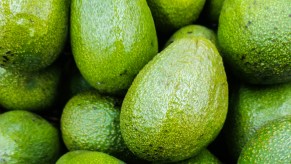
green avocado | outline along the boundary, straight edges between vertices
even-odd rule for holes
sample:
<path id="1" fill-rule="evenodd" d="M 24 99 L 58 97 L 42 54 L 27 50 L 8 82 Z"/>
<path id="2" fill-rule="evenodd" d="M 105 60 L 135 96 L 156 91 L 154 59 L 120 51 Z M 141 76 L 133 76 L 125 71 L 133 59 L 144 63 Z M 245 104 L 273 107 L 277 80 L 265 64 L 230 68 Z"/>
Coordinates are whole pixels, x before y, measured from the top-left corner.
<path id="1" fill-rule="evenodd" d="M 250 138 L 254 135 L 257 130 L 265 124 L 271 121 L 276 119 L 281 118 L 287 115 L 291 115 L 291 83 L 283 83 L 285 84 L 280 84 L 268 86 L 260 86 L 244 84 L 240 84 L 237 91 L 235 91 L 231 97 L 232 101 L 229 106 L 229 111 L 225 125 L 223 135 L 226 141 L 229 150 L 230 156 L 236 160 L 244 146 Z"/>
<path id="2" fill-rule="evenodd" d="M 59 55 L 64 46 L 66 39 L 68 27 L 69 7 L 70 0 L 40 0 L 36 1 L 18 0 L 2 0 L 0 3 L 0 67 L 10 70 L 27 71 L 34 71 L 42 69 L 53 63 Z"/>
<path id="3" fill-rule="evenodd" d="M 72 151 L 68 152 L 61 157 L 56 163 L 57 164 L 97 164 L 125 164 L 124 162 L 112 156 L 101 152 L 93 151 L 79 150 L 75 150 L 77 151 Z"/>
<path id="4" fill-rule="evenodd" d="M 2 106 L 8 110 L 23 110 L 34 111 L 34 112 L 38 111 L 42 111 L 52 106 L 57 98 L 58 94 L 58 89 L 60 81 L 61 72 L 58 66 L 54 65 L 36 72 L 12 72 L 0 67 L 0 106 Z"/>
<path id="5" fill-rule="evenodd" d="M 129 149 L 136 155 L 141 158 L 149 161 L 162 162 L 175 162 L 189 158 L 197 154 L 212 141 L 213 141 L 220 131 L 226 118 L 228 103 L 228 85 L 226 80 L 226 76 L 221 57 L 218 52 L 214 44 L 208 40 L 203 38 L 186 38 L 175 41 L 167 47 L 144 67 L 137 76 L 133 82 L 126 95 L 121 108 L 120 123 L 121 133 L 124 140 Z"/>
<path id="6" fill-rule="evenodd" d="M 72 51 L 78 68 L 88 83 L 102 93 L 113 94 L 124 94 L 129 87 L 136 75 L 144 65 L 156 55 L 158 51 L 158 43 L 153 19 L 149 8 L 145 0 L 108 0 L 104 1 L 88 0 L 73 0 L 71 7 L 71 39 Z"/>
<path id="7" fill-rule="evenodd" d="M 226 64 L 230 67 L 231 71 L 238 77 L 248 83 L 255 84 L 277 84 L 291 81 L 291 27 L 291 0 L 260 0 L 226 0 L 223 5 L 219 19 L 218 32 L 218 41 L 222 55 Z"/>
<path id="8" fill-rule="evenodd" d="M 175 163 L 176 164 L 221 164 L 221 163 L 209 150 L 205 149 L 203 150 L 201 150 L 200 153 L 193 157 L 189 159 Z"/>
<path id="9" fill-rule="evenodd" d="M 27 111 L 14 110 L 16 111 L 9 111 L 0 115 L 0 163 L 3 164 L 50 164 L 55 163 L 58 158 L 60 154 L 60 139 L 58 130 L 52 125 L 44 119 L 38 115 Z"/>
<path id="10" fill-rule="evenodd" d="M 291 115 L 272 121 L 268 123 L 258 130 L 256 134 L 250 139 L 244 147 L 240 156 L 238 160 L 238 164 L 262 163 L 267 164 L 290 164 L 291 162 Z"/>

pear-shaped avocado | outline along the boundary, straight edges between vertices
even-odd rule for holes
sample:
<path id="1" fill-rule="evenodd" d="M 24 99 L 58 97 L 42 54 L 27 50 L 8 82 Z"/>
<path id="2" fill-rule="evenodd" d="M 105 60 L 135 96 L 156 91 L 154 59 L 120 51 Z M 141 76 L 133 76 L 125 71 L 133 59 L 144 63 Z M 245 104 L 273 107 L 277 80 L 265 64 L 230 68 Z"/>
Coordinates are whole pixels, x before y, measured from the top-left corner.
<path id="1" fill-rule="evenodd" d="M 0 67 L 4 68 L 8 70 L 33 71 L 39 70 L 46 67 L 51 64 L 52 64 L 59 55 L 63 48 L 66 40 L 68 26 L 69 6 L 70 0 L 39 0 L 35 1 L 19 0 L 2 0 L 0 3 Z"/>
<path id="2" fill-rule="evenodd" d="M 156 32 L 152 16 L 146 0 L 140 0 L 136 1 L 128 0 L 108 0 L 104 1 L 88 0 L 73 0 L 71 8 L 71 40 L 72 50 L 77 66 L 84 77 L 92 86 L 102 93 L 117 94 L 128 89 L 135 76 L 143 66 L 157 54 L 158 48 Z"/>
<path id="3" fill-rule="evenodd" d="M 149 161 L 164 162 L 168 161 L 173 162 L 183 160 L 191 157 L 197 154 L 211 142 L 217 136 L 221 129 L 225 120 L 228 106 L 228 85 L 226 80 L 226 76 L 221 57 L 216 48 L 212 42 L 203 38 L 186 38 L 175 41 L 167 47 L 144 67 L 137 76 L 133 82 L 126 95 L 122 105 L 120 120 L 120 126 L 122 135 L 127 146 L 133 153 L 139 157 Z"/>

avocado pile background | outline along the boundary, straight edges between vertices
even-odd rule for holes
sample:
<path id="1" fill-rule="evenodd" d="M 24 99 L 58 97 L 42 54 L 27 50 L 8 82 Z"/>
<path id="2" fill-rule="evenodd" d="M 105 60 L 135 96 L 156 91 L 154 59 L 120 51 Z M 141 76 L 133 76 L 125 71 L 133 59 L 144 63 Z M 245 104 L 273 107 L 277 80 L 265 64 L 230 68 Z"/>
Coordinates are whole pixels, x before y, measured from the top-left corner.
<path id="1" fill-rule="evenodd" d="M 258 151 L 265 149 L 257 142 L 263 142 L 274 135 L 278 141 L 270 144 L 275 148 L 280 149 L 278 145 L 290 146 L 291 131 L 291 4 L 291 0 L 187 0 L 183 1 L 157 0 L 87 0 L 32 0 L 28 1 L 18 0 L 0 0 L 0 164 L 13 161 L 24 162 L 30 161 L 35 163 L 43 162 L 54 163 L 59 159 L 58 164 L 82 161 L 87 158 L 94 162 L 125 163 L 156 163 L 164 162 L 189 163 L 227 163 L 248 162 L 250 156 L 255 157 L 261 155 L 251 154 L 253 144 Z M 151 85 L 168 78 L 159 70 L 167 70 L 178 79 L 194 75 L 201 89 L 215 86 L 222 96 L 213 100 L 219 111 L 211 110 L 211 114 L 216 114 L 218 125 L 204 130 L 211 135 L 203 148 L 182 162 L 179 157 L 163 156 L 160 160 L 155 158 L 153 150 L 138 152 L 142 144 L 147 142 L 143 140 L 139 142 L 123 140 L 121 136 L 140 138 L 135 132 L 125 135 L 126 127 L 138 125 L 131 122 L 131 114 L 139 111 L 120 111 L 126 107 L 147 109 L 149 104 L 133 104 L 145 97 L 167 101 L 165 95 L 153 89 Z M 36 152 L 42 145 L 36 147 L 34 152 L 25 146 L 17 148 L 5 143 L 14 142 L 6 134 L 16 135 L 8 130 L 17 131 L 17 124 L 39 128 L 33 120 L 41 121 L 43 125 L 51 128 L 53 140 L 43 141 L 56 143 L 55 148 L 48 148 L 49 157 L 42 159 L 42 154 Z M 197 69 L 206 68 L 200 72 L 194 71 L 186 75 L 179 74 L 183 67 L 175 65 L 180 56 L 171 57 L 174 61 L 163 60 L 155 56 L 170 54 L 185 54 L 189 51 L 196 51 L 193 47 L 183 50 L 183 46 L 194 45 L 199 42 L 207 47 L 196 56 L 202 60 L 215 60 L 204 56 L 212 53 L 221 55 L 209 66 L 197 64 Z M 291 162 L 290 149 L 279 153 L 274 151 L 274 161 Z M 20 119 L 1 120 L 1 115 L 20 110 L 36 114 L 18 114 Z M 15 142 L 24 143 L 28 137 L 16 137 Z M 94 131 L 100 128 L 101 133 L 87 134 L 83 132 Z M 28 157 L 36 155 L 40 156 L 33 161 Z M 28 153 L 27 158 L 20 157 L 22 152 Z M 87 152 L 96 149 L 104 153 Z M 147 121 L 144 127 L 150 126 L 151 121 Z M 152 107 L 154 113 L 158 116 L 158 111 Z M 41 143 L 36 136 L 33 141 Z M 144 89 L 139 83 L 149 86 Z M 264 160 L 268 153 L 259 158 Z M 158 66 L 149 63 L 163 63 Z M 25 136 L 33 135 L 24 131 Z M 148 83 L 142 80 L 150 78 Z M 180 98 L 187 98 L 185 93 Z M 193 59 L 182 56 L 186 60 Z M 223 64 L 216 61 L 222 59 Z M 103 109 L 98 113 L 95 109 Z M 274 134 L 267 135 L 271 130 Z M 210 76 L 213 81 L 207 81 Z M 31 121 L 25 123 L 25 118 Z M 242 150 L 244 156 L 240 157 Z M 207 94 L 197 95 L 202 97 Z M 283 137 L 287 142 L 282 142 Z M 127 102 L 123 101 L 126 96 Z"/>

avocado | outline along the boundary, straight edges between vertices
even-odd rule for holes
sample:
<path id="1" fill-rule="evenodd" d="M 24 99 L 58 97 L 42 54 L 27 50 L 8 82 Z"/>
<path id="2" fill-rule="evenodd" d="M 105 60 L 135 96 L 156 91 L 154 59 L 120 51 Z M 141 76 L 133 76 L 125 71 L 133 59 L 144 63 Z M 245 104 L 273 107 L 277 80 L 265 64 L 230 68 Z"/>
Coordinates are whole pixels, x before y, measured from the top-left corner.
<path id="1" fill-rule="evenodd" d="M 238 164 L 262 163 L 269 164 L 280 164 L 278 163 L 286 164 L 291 163 L 291 115 L 272 121 L 268 123 L 258 130 L 254 136 L 250 139 L 244 147 L 240 156 L 238 160 Z"/>
<path id="2" fill-rule="evenodd" d="M 8 110 L 26 110 L 30 111 L 39 112 L 48 109 L 53 106 L 55 102 L 58 97 L 58 92 L 61 74 L 60 68 L 56 65 L 53 65 L 49 67 L 39 71 L 33 72 L 17 72 L 9 71 L 5 69 L 0 67 L 0 106 L 2 106 Z"/>
<path id="3" fill-rule="evenodd" d="M 95 91 L 87 91 L 78 94 L 71 98 L 66 104 L 61 117 L 61 130 L 63 139 L 66 146 L 70 151 L 77 150 L 87 150 L 98 151 L 106 153 L 113 154 L 119 153 L 124 151 L 126 147 L 120 133 L 119 117 L 120 113 L 120 106 L 118 106 L 118 101 L 113 98 L 109 97 L 104 97 L 100 95 Z"/>
<path id="4" fill-rule="evenodd" d="M 12 0 L 2 0 L 0 4 L 0 67 L 4 68 L 11 71 L 16 71 L 27 72 L 40 70 L 52 64 L 59 55 L 65 45 L 68 28 L 69 6 L 70 0 L 42 0 L 34 1 Z"/>
<path id="5" fill-rule="evenodd" d="M 216 40 L 216 35 L 213 30 L 210 29 L 204 26 L 198 25 L 189 25 L 185 26 L 176 31 L 168 40 L 165 45 L 165 47 L 172 43 L 174 41 L 178 39 L 179 39 L 187 37 L 203 37 L 210 40 L 210 41 L 216 45 L 217 45 Z"/>
<path id="6" fill-rule="evenodd" d="M 76 151 L 72 151 L 68 152 L 61 157 L 56 163 L 57 164 L 80 164 L 84 163 L 89 164 L 125 164 L 124 162 L 114 157 L 104 153 L 95 151 L 77 150 Z"/>
<path id="7" fill-rule="evenodd" d="M 221 129 L 225 120 L 228 106 L 228 86 L 222 59 L 213 43 L 206 39 L 202 38 L 185 38 L 175 41 L 167 47 L 152 60 L 142 69 L 134 80 L 125 97 L 121 107 L 120 122 L 121 133 L 127 147 L 136 155 L 141 158 L 149 161 L 162 162 L 175 162 L 189 158 L 197 154 L 211 142 L 217 136 Z"/>
<path id="8" fill-rule="evenodd" d="M 174 163 L 176 164 L 221 164 L 221 163 L 209 150 L 205 149 L 204 149 L 202 150 L 201 150 L 199 154 L 189 159 L 182 161 Z"/>
<path id="9" fill-rule="evenodd" d="M 0 114 L 0 164 L 27 164 L 25 163 L 33 164 L 46 164 L 55 163 L 58 158 L 60 154 L 60 141 L 59 134 L 58 130 L 54 126 L 44 119 L 38 115 L 27 111 L 16 110 L 14 111 L 10 111 Z"/>
<path id="10" fill-rule="evenodd" d="M 232 156 L 236 161 L 244 146 L 248 141 L 256 132 L 257 130 L 265 124 L 273 120 L 281 118 L 287 115 L 291 115 L 291 83 L 285 83 L 283 84 L 271 85 L 263 86 L 244 84 L 240 84 L 237 90 L 238 91 L 234 91 L 232 97 L 231 96 L 232 101 L 229 106 L 229 111 L 223 132 L 223 137 L 227 142 L 227 147 L 228 147 L 230 156 Z"/>
<path id="11" fill-rule="evenodd" d="M 176 30 L 182 27 L 190 24 L 197 20 L 204 6 L 206 0 L 185 0 L 179 1 L 159 0 L 147 0 L 147 2 L 151 10 L 156 26 L 156 28 L 159 33 L 166 34 L 170 34 Z"/>
<path id="12" fill-rule="evenodd" d="M 130 0 L 109 0 L 103 1 L 87 0 L 72 0 L 71 11 L 71 39 L 72 51 L 78 68 L 85 79 L 92 86 L 102 93 L 109 94 L 120 95 L 124 94 L 141 68 L 158 53 L 158 45 L 156 33 L 153 19 L 149 8 L 145 0 L 134 1 Z"/>
<path id="13" fill-rule="evenodd" d="M 224 2 L 219 19 L 218 34 L 218 42 L 220 46 L 221 53 L 225 62 L 236 76 L 248 83 L 257 84 L 277 84 L 291 81 L 291 59 L 290 55 L 291 49 L 291 23 L 290 19 L 291 15 L 291 0 L 279 0 L 275 1 L 271 0 L 260 1 L 252 0 L 228 0 Z"/>

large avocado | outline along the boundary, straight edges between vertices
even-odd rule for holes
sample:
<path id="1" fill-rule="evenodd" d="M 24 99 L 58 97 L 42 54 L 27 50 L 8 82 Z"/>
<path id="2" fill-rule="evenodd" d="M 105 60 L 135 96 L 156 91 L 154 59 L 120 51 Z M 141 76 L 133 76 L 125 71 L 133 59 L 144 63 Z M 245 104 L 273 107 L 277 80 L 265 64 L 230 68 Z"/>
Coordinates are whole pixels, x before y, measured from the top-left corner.
<path id="1" fill-rule="evenodd" d="M 92 86 L 102 93 L 117 94 L 128 89 L 135 76 L 139 71 L 153 56 L 157 54 L 158 48 L 157 38 L 153 19 L 149 8 L 145 0 L 131 1 L 133 0 L 110 0 L 102 1 L 90 0 L 86 1 L 82 0 L 73 0 L 71 7 L 71 40 L 72 50 L 77 66 L 84 77 Z"/>
<path id="2" fill-rule="evenodd" d="M 66 39 L 68 26 L 69 6 L 70 0 L 26 0 L 2 0 L 0 3 L 0 67 L 10 70 L 27 71 L 35 71 L 46 67 L 52 63 L 58 57 L 64 46 Z"/>
<path id="3" fill-rule="evenodd" d="M 133 82 L 126 95 L 122 105 L 120 120 L 120 126 L 122 135 L 128 148 L 137 156 L 146 160 L 160 162 L 165 161 L 169 161 L 173 162 L 186 159 L 195 155 L 209 144 L 217 135 L 222 127 L 226 117 L 228 102 L 228 88 L 226 76 L 221 57 L 212 42 L 203 38 L 186 38 L 175 41 L 167 47 L 142 69 Z"/>

